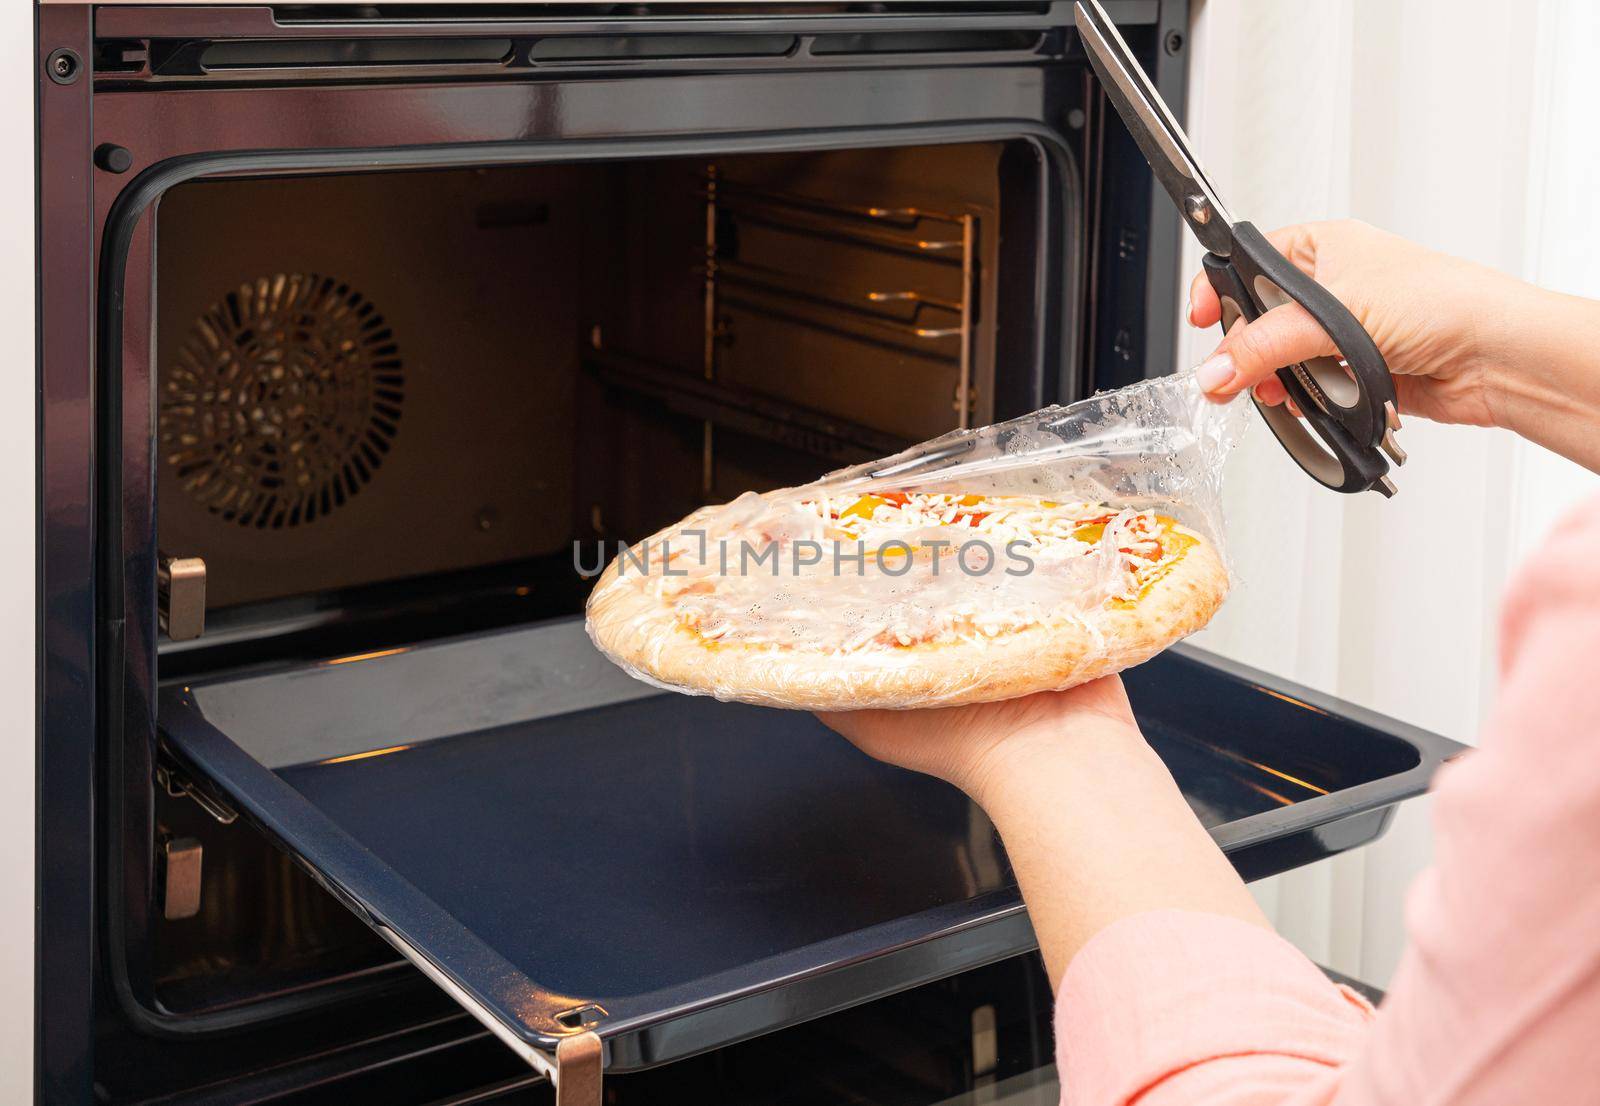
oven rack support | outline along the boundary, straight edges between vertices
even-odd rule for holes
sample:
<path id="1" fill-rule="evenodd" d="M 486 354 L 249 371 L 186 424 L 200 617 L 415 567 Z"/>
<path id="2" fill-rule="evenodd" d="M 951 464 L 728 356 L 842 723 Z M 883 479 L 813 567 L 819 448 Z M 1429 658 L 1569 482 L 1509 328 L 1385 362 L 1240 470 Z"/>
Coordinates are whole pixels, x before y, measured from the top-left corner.
<path id="1" fill-rule="evenodd" d="M 955 340 L 958 378 L 952 402 L 959 429 L 969 428 L 974 410 L 973 367 L 976 328 L 979 216 L 971 212 L 950 212 L 916 206 L 849 203 L 729 182 L 709 165 L 703 190 L 707 203 L 705 279 L 706 297 L 705 378 L 716 380 L 716 352 L 724 334 L 718 306 L 723 302 L 800 325 L 833 329 L 831 321 L 877 333 L 882 339 L 918 346 Z M 813 274 L 755 265 L 721 254 L 717 235 L 722 214 L 792 235 L 853 247 L 896 254 L 960 268 L 959 297 L 952 299 L 912 287 L 870 289 L 863 293 L 821 285 Z M 788 308 L 797 304 L 819 311 L 821 319 Z M 948 355 L 933 347 L 922 354 L 942 359 Z M 910 308 L 897 314 L 880 308 L 896 305 Z"/>
<path id="2" fill-rule="evenodd" d="M 706 167 L 703 315 L 703 376 L 708 385 L 714 385 L 717 378 L 718 348 L 723 338 L 720 321 L 718 286 L 719 274 L 718 201 L 719 167 L 713 162 Z M 715 484 L 715 425 L 708 417 L 703 423 L 702 496 L 707 503 L 713 501 Z"/>
<path id="3" fill-rule="evenodd" d="M 759 436 L 839 465 L 852 465 L 899 453 L 913 443 L 901 437 L 728 384 L 708 382 L 698 375 L 640 357 L 607 349 L 599 337 L 591 335 L 590 348 L 583 354 L 583 366 L 605 385 L 659 402 L 665 409 L 737 432 Z"/>
<path id="4" fill-rule="evenodd" d="M 604 1049 L 601 1039 L 585 1022 L 571 1036 L 561 1039 L 552 1052 L 537 1048 L 514 1034 L 476 998 L 433 964 L 428 957 L 388 926 L 374 923 L 375 931 L 527 1064 L 551 1083 L 555 1090 L 555 1106 L 602 1106 Z"/>

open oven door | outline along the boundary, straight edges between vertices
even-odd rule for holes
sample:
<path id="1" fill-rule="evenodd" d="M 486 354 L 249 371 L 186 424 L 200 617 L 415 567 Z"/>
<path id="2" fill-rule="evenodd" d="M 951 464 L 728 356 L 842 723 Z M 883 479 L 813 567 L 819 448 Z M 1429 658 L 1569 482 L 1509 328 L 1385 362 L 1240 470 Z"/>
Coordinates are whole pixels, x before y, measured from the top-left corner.
<path id="1" fill-rule="evenodd" d="M 163 755 L 202 792 L 239 810 L 403 954 L 556 1085 L 559 1103 L 600 1103 L 600 1071 L 643 1068 L 733 1042 L 1031 949 L 1035 942 L 1003 850 L 982 812 L 953 787 L 869 760 L 808 715 L 663 693 L 629 678 L 594 651 L 577 619 L 164 687 L 159 709 Z M 1458 744 L 1181 646 L 1126 674 L 1145 732 L 1216 839 L 1247 878 L 1257 878 L 1371 841 L 1382 832 L 1397 801 L 1420 792 Z"/>

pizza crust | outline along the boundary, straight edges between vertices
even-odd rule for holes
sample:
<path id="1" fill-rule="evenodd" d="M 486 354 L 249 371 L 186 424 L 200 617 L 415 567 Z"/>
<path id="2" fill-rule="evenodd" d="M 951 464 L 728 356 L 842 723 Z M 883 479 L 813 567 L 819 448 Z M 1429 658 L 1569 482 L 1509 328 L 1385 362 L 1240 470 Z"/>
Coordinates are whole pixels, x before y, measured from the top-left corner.
<path id="1" fill-rule="evenodd" d="M 639 677 L 671 688 L 712 695 L 718 699 L 817 711 L 945 706 L 1000 700 L 1040 691 L 1064 689 L 1138 664 L 1206 625 L 1228 592 L 1228 575 L 1212 543 L 1195 534 L 1195 541 L 1131 607 L 1108 607 L 1092 615 L 1092 625 L 1071 617 L 1051 620 L 978 641 L 964 640 L 826 654 L 771 646 L 709 641 L 680 623 L 673 608 L 618 575 L 619 559 L 600 576 L 588 604 L 588 630 L 599 649 Z M 653 544 L 690 524 L 699 513 L 647 540 Z"/>

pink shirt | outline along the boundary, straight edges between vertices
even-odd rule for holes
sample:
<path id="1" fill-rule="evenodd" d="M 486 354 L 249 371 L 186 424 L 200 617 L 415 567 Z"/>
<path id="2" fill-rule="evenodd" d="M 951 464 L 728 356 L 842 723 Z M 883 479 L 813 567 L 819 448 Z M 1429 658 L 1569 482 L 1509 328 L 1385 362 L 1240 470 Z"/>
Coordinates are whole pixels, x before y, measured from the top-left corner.
<path id="1" fill-rule="evenodd" d="M 1503 610 L 1501 689 L 1478 750 L 1444 768 L 1435 785 L 1436 864 L 1410 890 L 1407 908 L 1408 948 L 1380 1010 L 1332 984 L 1286 940 L 1242 921 L 1166 910 L 1123 919 L 1097 934 L 1070 963 L 1058 996 L 1056 1027 L 1064 1103 L 1074 1106 L 1411 1106 L 1600 1103 L 1600 498 L 1570 514 L 1510 587 Z"/>

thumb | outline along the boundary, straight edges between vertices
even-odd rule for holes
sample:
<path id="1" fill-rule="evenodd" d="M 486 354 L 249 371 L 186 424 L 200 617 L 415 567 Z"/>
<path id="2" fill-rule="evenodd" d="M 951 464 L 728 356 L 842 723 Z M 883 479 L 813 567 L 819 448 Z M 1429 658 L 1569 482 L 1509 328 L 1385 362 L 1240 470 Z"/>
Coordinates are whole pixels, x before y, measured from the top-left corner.
<path id="1" fill-rule="evenodd" d="M 1223 400 L 1251 388 L 1283 367 L 1318 356 L 1338 354 L 1333 342 L 1307 311 L 1297 303 L 1290 302 L 1269 310 L 1252 322 L 1238 321 L 1214 353 L 1197 368 L 1196 377 L 1199 386 L 1209 396 Z"/>

